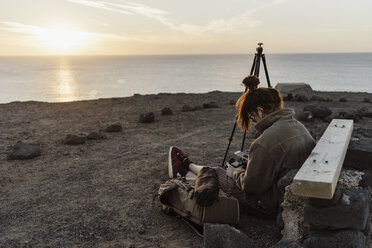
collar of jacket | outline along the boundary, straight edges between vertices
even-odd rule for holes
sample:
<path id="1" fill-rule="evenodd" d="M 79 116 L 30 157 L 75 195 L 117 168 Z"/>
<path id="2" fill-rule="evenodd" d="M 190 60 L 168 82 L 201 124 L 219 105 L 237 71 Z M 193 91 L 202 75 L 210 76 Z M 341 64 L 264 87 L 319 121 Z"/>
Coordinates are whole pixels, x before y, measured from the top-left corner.
<path id="1" fill-rule="evenodd" d="M 259 122 L 254 126 L 257 131 L 261 133 L 262 133 L 268 128 L 276 122 L 277 120 L 282 119 L 289 119 L 293 118 L 294 112 L 292 109 L 287 108 L 283 108 L 283 109 L 278 110 L 271 113 L 265 117 Z"/>

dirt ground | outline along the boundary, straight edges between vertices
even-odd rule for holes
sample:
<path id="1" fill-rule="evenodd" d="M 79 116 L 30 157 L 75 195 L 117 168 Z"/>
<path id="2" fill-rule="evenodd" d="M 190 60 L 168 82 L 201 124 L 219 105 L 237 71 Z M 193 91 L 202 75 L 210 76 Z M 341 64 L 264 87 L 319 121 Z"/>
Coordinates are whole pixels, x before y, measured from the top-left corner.
<path id="1" fill-rule="evenodd" d="M 164 215 L 160 210 L 159 203 L 152 198 L 157 192 L 159 185 L 167 180 L 167 163 L 169 146 L 177 146 L 184 150 L 194 161 L 202 165 L 219 166 L 222 162 L 235 119 L 235 108 L 229 101 L 236 100 L 242 93 L 211 92 L 206 94 L 176 94 L 136 95 L 132 97 L 62 103 L 18 102 L 0 105 L 0 247 L 175 247 L 202 247 L 202 240 L 187 226 L 181 220 Z M 275 225 L 275 220 L 263 220 L 244 214 L 241 229 L 256 242 L 257 247 L 272 247 L 280 238 L 280 234 Z M 333 111 L 332 116 L 336 116 L 341 111 L 351 111 L 365 106 L 372 112 L 372 104 L 362 100 L 366 97 L 372 100 L 372 95 L 365 93 L 341 93 L 319 92 L 316 94 L 335 100 L 331 102 L 320 102 L 326 105 Z M 124 132 L 114 133 L 106 133 L 107 140 L 89 140 L 83 145 L 70 146 L 61 143 L 67 134 L 84 134 L 102 129 L 114 122 L 121 122 Z M 29 160 L 7 161 L 6 156 L 10 149 L 19 140 L 29 143 L 40 143 L 42 147 L 42 156 Z M 320 121 L 305 124 L 318 139 L 328 123 Z M 220 107 L 208 109 L 203 108 L 189 112 L 181 112 L 182 105 L 199 106 L 212 101 L 216 102 Z M 139 123 L 139 115 L 151 111 L 155 113 L 155 122 L 148 124 Z M 229 156 L 240 147 L 242 133 L 237 129 Z M 306 105 L 317 102 L 291 102 L 286 103 L 286 107 L 293 107 L 298 113 Z M 354 124 L 354 129 L 371 127 L 371 118 L 365 118 Z M 172 115 L 162 116 L 160 110 L 166 106 L 174 110 Z M 340 97 L 346 97 L 348 102 L 339 102 Z"/>

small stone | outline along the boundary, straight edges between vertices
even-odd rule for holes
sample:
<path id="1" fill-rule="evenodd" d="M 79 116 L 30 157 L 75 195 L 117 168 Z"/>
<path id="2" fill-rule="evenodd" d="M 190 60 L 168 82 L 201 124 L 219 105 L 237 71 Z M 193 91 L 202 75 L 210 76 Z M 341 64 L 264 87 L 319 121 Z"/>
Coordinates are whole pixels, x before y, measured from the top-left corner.
<path id="1" fill-rule="evenodd" d="M 340 102 L 347 102 L 348 100 L 347 99 L 343 97 L 344 98 L 340 98 L 339 101 Z"/>
<path id="2" fill-rule="evenodd" d="M 10 160 L 22 160 L 31 159 L 37 157 L 41 155 L 41 151 L 40 144 L 33 144 L 23 143 L 22 141 L 18 141 L 12 148 L 10 153 L 7 155 L 7 159 Z"/>
<path id="3" fill-rule="evenodd" d="M 63 144 L 68 145 L 75 145 L 84 144 L 86 142 L 87 138 L 86 136 L 80 136 L 76 135 L 68 134 L 65 138 L 63 142 Z"/>
<path id="4" fill-rule="evenodd" d="M 308 102 L 309 100 L 307 96 L 299 94 L 296 94 L 294 98 L 295 101 L 304 102 Z"/>
<path id="5" fill-rule="evenodd" d="M 153 123 L 155 120 L 155 116 L 153 112 L 147 112 L 149 113 L 142 114 L 140 115 L 139 122 L 142 123 Z"/>
<path id="6" fill-rule="evenodd" d="M 359 108 L 356 112 L 358 114 L 362 117 L 365 117 L 372 118 L 372 112 L 369 108 L 365 107 L 361 107 L 363 108 Z"/>
<path id="7" fill-rule="evenodd" d="M 193 111 L 193 108 L 189 105 L 184 105 L 181 110 L 183 112 L 188 112 Z"/>
<path id="8" fill-rule="evenodd" d="M 64 153 L 63 151 L 63 156 L 67 156 L 71 154 L 67 151 L 65 151 Z"/>
<path id="9" fill-rule="evenodd" d="M 173 113 L 172 109 L 168 107 L 166 107 L 162 109 L 161 112 L 162 115 L 172 115 Z"/>
<path id="10" fill-rule="evenodd" d="M 362 232 L 354 230 L 346 230 L 342 231 L 323 231 L 310 234 L 304 241 L 303 244 L 306 248 L 337 248 L 341 247 L 354 248 L 365 248 L 366 242 L 366 237 Z"/>
<path id="11" fill-rule="evenodd" d="M 87 137 L 87 139 L 94 140 L 98 140 L 105 139 L 108 137 L 102 132 L 90 132 Z"/>
<path id="12" fill-rule="evenodd" d="M 371 100 L 369 98 L 365 98 L 364 97 L 363 102 L 367 103 L 371 103 Z"/>
<path id="13" fill-rule="evenodd" d="M 105 128 L 105 132 L 122 132 L 123 128 L 122 130 L 122 125 L 118 122 L 116 123 L 114 123 L 109 125 Z"/>
<path id="14" fill-rule="evenodd" d="M 298 115 L 298 120 L 301 121 L 307 122 L 313 120 L 313 113 L 310 111 L 304 111 Z"/>
<path id="15" fill-rule="evenodd" d="M 139 234 L 144 234 L 145 232 L 145 228 L 141 225 L 137 227 L 139 228 L 137 229 Z"/>
<path id="16" fill-rule="evenodd" d="M 211 102 L 209 103 L 205 103 L 203 104 L 203 108 L 218 108 L 218 106 L 216 102 Z"/>
<path id="17" fill-rule="evenodd" d="M 253 242 L 248 236 L 237 229 L 226 224 L 218 224 L 204 223 L 204 236 L 203 240 L 205 248 L 227 248 L 225 247 L 234 248 L 246 248 L 255 247 Z"/>
<path id="18" fill-rule="evenodd" d="M 314 118 L 324 118 L 331 115 L 332 111 L 328 108 L 326 106 L 317 104 L 318 105 L 309 105 L 304 107 L 303 111 L 309 111 L 313 113 Z"/>
<path id="19" fill-rule="evenodd" d="M 362 117 L 359 113 L 355 112 L 355 111 L 347 113 L 348 112 L 343 111 L 339 113 L 339 118 L 345 119 L 354 120 L 354 122 L 358 122 Z"/>
<path id="20" fill-rule="evenodd" d="M 229 104 L 231 105 L 235 105 L 236 104 L 236 100 L 232 100 L 234 99 L 230 100 Z"/>
<path id="21" fill-rule="evenodd" d="M 328 117 L 324 117 L 323 120 L 324 122 L 329 123 L 331 122 L 333 118 L 330 116 L 326 116 Z"/>

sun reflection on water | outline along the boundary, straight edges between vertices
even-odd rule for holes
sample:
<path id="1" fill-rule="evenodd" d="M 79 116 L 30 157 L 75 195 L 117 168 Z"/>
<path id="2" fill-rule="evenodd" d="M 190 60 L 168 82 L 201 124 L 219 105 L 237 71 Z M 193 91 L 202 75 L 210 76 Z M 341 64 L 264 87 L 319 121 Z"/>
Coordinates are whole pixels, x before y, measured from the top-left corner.
<path id="1" fill-rule="evenodd" d="M 63 60 L 61 60 L 60 67 L 60 68 L 57 72 L 57 91 L 58 98 L 57 96 L 57 101 L 61 102 L 65 102 L 77 100 L 75 89 L 75 81 L 73 73 L 70 69 L 69 65 Z"/>

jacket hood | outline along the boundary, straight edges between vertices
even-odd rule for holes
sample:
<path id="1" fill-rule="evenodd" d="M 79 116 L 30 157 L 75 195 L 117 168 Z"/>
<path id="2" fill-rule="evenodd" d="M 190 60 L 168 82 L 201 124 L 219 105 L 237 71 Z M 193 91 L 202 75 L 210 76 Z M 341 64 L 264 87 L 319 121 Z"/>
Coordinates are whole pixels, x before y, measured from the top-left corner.
<path id="1" fill-rule="evenodd" d="M 292 119 L 294 115 L 294 113 L 293 109 L 288 108 L 284 108 L 279 110 L 278 110 L 271 113 L 265 117 L 259 122 L 254 126 L 257 131 L 261 133 L 263 133 L 263 132 L 277 121 L 280 119 Z"/>

